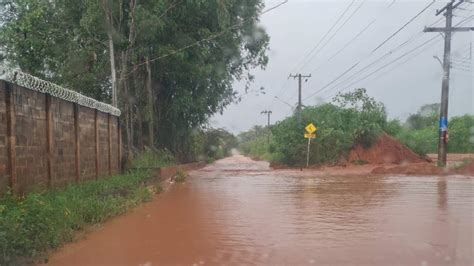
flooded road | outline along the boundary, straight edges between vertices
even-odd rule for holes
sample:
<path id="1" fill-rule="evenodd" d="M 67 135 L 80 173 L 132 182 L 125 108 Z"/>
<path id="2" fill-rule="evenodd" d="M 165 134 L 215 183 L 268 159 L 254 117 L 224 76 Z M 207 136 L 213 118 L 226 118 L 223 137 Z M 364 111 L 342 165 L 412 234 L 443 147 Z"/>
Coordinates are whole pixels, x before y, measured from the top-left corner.
<path id="1" fill-rule="evenodd" d="M 343 177 L 320 175 L 291 170 L 271 171 L 266 162 L 256 162 L 242 156 L 236 156 L 219 161 L 201 170 L 193 172 L 185 184 L 176 184 L 152 202 L 146 204 L 123 216 L 106 223 L 102 228 L 89 234 L 84 240 L 67 245 L 52 256 L 48 265 L 300 265 L 473 265 L 473 240 L 474 186 L 471 177 Z"/>

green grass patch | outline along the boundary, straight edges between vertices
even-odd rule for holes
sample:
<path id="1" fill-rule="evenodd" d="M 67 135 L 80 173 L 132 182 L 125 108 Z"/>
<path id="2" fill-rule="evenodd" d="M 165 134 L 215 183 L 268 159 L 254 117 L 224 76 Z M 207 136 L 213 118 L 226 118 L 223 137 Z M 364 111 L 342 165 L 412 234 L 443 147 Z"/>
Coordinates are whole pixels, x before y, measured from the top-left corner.
<path id="1" fill-rule="evenodd" d="M 30 259 L 50 249 L 58 247 L 66 242 L 72 241 L 76 230 L 80 230 L 87 226 L 103 222 L 111 217 L 121 214 L 140 203 L 151 199 L 152 195 L 161 189 L 154 186 L 152 188 L 144 186 L 149 177 L 148 171 L 141 170 L 126 174 L 72 185 L 62 189 L 54 189 L 42 194 L 32 193 L 24 197 L 17 197 L 8 192 L 0 198 L 0 265 L 11 265 L 18 264 L 19 260 Z"/>
<path id="2" fill-rule="evenodd" d="M 131 164 L 131 168 L 140 169 L 144 169 L 162 167 L 170 166 L 176 164 L 176 160 L 174 156 L 168 151 L 164 150 L 152 151 L 154 150 L 148 150 L 136 155 L 133 159 Z"/>
<path id="3" fill-rule="evenodd" d="M 364 160 L 353 160 L 352 163 L 356 165 L 364 165 L 368 164 L 368 161 Z"/>
<path id="4" fill-rule="evenodd" d="M 179 168 L 178 167 L 174 180 L 175 178 L 175 182 L 180 183 L 186 182 L 185 181 L 187 176 L 186 172 Z"/>

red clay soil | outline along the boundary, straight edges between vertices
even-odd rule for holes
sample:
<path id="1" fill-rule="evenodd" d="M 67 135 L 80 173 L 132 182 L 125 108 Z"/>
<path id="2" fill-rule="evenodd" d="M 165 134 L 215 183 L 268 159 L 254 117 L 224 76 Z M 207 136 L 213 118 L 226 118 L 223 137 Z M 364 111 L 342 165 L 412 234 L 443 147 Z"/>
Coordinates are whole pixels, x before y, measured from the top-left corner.
<path id="1" fill-rule="evenodd" d="M 371 174 L 387 174 L 418 175 L 438 175 L 449 174 L 445 170 L 434 165 L 430 163 L 425 162 L 423 163 L 414 163 L 404 164 L 396 166 L 390 167 L 378 167 L 372 170 Z"/>
<path id="2" fill-rule="evenodd" d="M 423 158 L 415 153 L 395 139 L 387 134 L 383 133 L 379 138 L 376 143 L 367 149 L 360 144 L 355 147 L 350 153 L 348 158 L 349 162 L 358 161 L 365 161 L 371 164 L 390 164 L 413 163 L 417 163 L 428 162 L 431 160 Z"/>
<path id="3" fill-rule="evenodd" d="M 473 161 L 469 163 L 460 169 L 460 170 L 457 172 L 461 174 L 474 176 L 474 161 Z"/>

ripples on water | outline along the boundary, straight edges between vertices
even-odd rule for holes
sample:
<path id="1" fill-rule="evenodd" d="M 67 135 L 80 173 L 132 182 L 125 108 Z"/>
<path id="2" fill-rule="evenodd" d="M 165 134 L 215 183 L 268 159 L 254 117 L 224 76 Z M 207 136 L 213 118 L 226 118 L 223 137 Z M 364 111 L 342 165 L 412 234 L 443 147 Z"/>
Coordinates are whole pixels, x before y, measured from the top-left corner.
<path id="1" fill-rule="evenodd" d="M 220 171 L 203 171 L 198 178 L 193 180 L 192 187 L 209 200 L 204 204 L 210 209 L 213 217 L 207 221 L 206 225 L 220 244 L 214 262 L 228 263 L 273 264 L 317 264 L 321 263 L 336 264 L 365 264 L 458 265 L 473 265 L 473 183 L 469 178 L 445 177 L 298 177 L 297 173 L 281 175 L 264 171 L 233 171 L 231 167 Z"/>
<path id="2" fill-rule="evenodd" d="M 320 173 L 315 177 L 308 176 L 302 177 L 300 171 L 270 171 L 267 164 L 253 161 L 241 156 L 235 156 L 216 163 L 192 174 L 184 184 L 177 184 L 156 200 L 106 224 L 104 228 L 89 235 L 87 239 L 70 245 L 51 258 L 50 262 L 55 265 L 267 265 L 473 265 L 473 183 L 471 178 L 445 177 L 326 177 Z"/>

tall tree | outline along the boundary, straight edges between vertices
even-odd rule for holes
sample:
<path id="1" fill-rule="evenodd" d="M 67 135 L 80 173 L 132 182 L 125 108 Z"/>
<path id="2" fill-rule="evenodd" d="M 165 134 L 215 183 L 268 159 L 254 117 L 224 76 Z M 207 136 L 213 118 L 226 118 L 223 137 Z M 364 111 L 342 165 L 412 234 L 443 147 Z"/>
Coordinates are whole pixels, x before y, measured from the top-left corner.
<path id="1" fill-rule="evenodd" d="M 74 89 L 100 100 L 111 101 L 111 82 L 109 40 L 112 39 L 117 73 L 118 103 L 125 119 L 127 143 L 129 147 L 140 143 L 142 132 L 147 132 L 148 145 L 168 148 L 184 156 L 189 145 L 187 135 L 189 131 L 206 123 L 209 117 L 222 110 L 239 96 L 232 86 L 234 81 L 244 79 L 250 82 L 254 79 L 250 73 L 253 68 L 266 66 L 268 59 L 266 55 L 269 39 L 264 29 L 259 26 L 259 14 L 264 6 L 262 0 L 122 0 L 108 1 L 108 9 L 103 8 L 102 1 L 92 0 L 12 0 L 3 10 L 0 32 L 0 46 L 7 60 L 24 71 Z"/>

